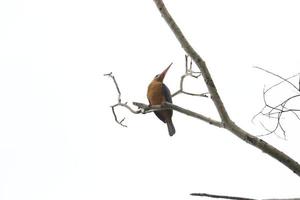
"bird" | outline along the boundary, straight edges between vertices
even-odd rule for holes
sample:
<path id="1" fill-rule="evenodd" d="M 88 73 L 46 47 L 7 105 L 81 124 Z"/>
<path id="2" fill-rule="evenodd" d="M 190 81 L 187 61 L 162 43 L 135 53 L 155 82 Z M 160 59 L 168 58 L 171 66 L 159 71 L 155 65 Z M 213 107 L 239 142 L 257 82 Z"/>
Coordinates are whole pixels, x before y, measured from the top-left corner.
<path id="1" fill-rule="evenodd" d="M 150 106 L 153 105 L 161 105 L 165 102 L 169 102 L 172 103 L 172 97 L 169 89 L 163 82 L 165 76 L 172 64 L 172 63 L 161 73 L 156 75 L 149 85 L 148 88 L 147 92 L 147 96 Z M 169 135 L 172 136 L 174 135 L 176 131 L 172 121 L 173 110 L 169 109 L 170 110 L 166 110 L 154 111 L 155 115 L 163 122 L 167 124 Z"/>

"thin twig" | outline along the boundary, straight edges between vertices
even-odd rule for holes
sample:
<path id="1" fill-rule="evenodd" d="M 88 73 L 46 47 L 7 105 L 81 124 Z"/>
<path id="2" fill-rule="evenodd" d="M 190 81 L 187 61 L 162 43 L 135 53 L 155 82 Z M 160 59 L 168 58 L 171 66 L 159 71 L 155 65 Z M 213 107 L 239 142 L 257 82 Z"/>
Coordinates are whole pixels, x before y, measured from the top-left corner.
<path id="1" fill-rule="evenodd" d="M 120 104 L 121 100 L 121 93 L 118 85 L 115 78 L 112 74 L 112 72 L 108 73 L 103 75 L 106 76 L 108 76 L 112 78 L 116 87 L 118 94 L 118 101 Z"/>
<path id="2" fill-rule="evenodd" d="M 118 120 L 115 110 L 115 107 L 120 104 L 115 104 L 117 105 L 111 106 L 113 115 L 116 122 L 122 126 L 125 127 L 126 127 L 128 126 L 123 124 L 123 123 L 125 119 L 125 116 L 122 120 Z"/>
<path id="3" fill-rule="evenodd" d="M 141 110 L 135 110 L 130 107 L 127 103 L 128 102 L 122 103 L 121 94 L 121 92 L 119 88 L 118 84 L 115 78 L 112 73 L 112 72 L 109 73 L 103 75 L 106 76 L 110 77 L 113 81 L 118 93 L 118 103 L 114 105 L 111 106 L 112 111 L 115 121 L 120 125 L 124 127 L 126 127 L 128 126 L 123 123 L 125 121 L 125 117 L 120 120 L 119 120 L 115 111 L 115 108 L 118 106 L 124 107 L 128 109 L 131 112 L 135 114 L 137 114 L 141 113 Z"/>
<path id="4" fill-rule="evenodd" d="M 269 87 L 266 91 L 268 91 L 281 84 L 285 82 L 285 80 L 283 80 Z M 299 76 L 299 74 L 294 74 L 296 75 L 291 76 L 285 79 L 288 80 L 289 80 L 297 76 Z"/>
<path id="5" fill-rule="evenodd" d="M 253 67 L 264 71 L 277 77 L 283 80 L 283 81 L 288 83 L 298 91 L 299 91 L 299 88 L 298 88 L 292 83 L 287 79 L 284 78 L 279 75 L 267 70 L 257 66 L 255 66 Z"/>

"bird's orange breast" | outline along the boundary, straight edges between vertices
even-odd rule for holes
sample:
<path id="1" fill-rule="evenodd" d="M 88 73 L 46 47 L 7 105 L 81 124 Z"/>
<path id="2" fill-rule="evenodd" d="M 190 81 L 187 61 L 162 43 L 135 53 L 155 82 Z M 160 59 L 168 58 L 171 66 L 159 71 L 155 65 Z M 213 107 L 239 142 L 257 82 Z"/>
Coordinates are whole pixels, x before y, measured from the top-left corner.
<path id="1" fill-rule="evenodd" d="M 163 94 L 162 83 L 157 81 L 153 81 L 148 85 L 147 97 L 149 101 L 150 105 L 158 105 L 163 104 L 161 103 L 165 101 L 165 98 Z"/>

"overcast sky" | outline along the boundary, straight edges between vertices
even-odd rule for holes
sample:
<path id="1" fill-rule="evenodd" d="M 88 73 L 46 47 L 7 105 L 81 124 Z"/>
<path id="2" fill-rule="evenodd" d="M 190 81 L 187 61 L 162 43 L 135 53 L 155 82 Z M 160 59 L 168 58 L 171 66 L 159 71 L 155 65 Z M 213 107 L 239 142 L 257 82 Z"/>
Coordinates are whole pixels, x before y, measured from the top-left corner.
<path id="1" fill-rule="evenodd" d="M 0 0 L 0 200 L 62 200 L 101 199 L 106 200 L 135 199 L 200 199 L 188 195 L 193 192 L 200 192 L 260 198 L 300 197 L 300 179 L 282 164 L 242 141 L 229 132 L 209 125 L 204 122 L 174 112 L 173 121 L 177 132 L 173 137 L 169 137 L 166 126 L 152 114 L 135 115 L 123 109 L 118 109 L 118 117 L 126 117 L 125 123 L 129 128 L 124 128 L 115 123 L 109 106 L 117 103 L 117 94 L 112 81 L 102 74 L 113 72 L 120 86 L 123 101 L 135 101 L 147 103 L 146 92 L 151 79 L 173 61 L 172 67 L 164 80 L 172 92 L 178 89 L 180 77 L 184 69 L 184 52 L 164 21 L 151 0 L 106 1 L 102 0 L 62 0 L 42 1 Z M 300 15 L 298 1 L 282 0 L 221 1 L 213 0 L 167 0 L 166 5 L 189 41 L 206 62 L 229 114 L 236 123 L 254 135 L 266 133 L 259 123 L 251 123 L 251 119 L 263 106 L 262 91 L 264 86 L 275 84 L 279 80 L 253 67 L 259 66 L 286 77 L 299 73 L 300 32 L 299 23 Z M 299 121 L 292 115 L 288 115 L 282 120 L 287 132 L 287 142 L 273 135 L 262 138 L 300 162 L 300 150 Z M 217 119 L 217 113 L 210 99 L 180 95 L 172 100 L 176 104 Z M 194 92 L 207 92 L 202 80 L 191 80 L 186 85 L 188 90 Z M 280 97 L 290 89 L 283 89 L 274 94 Z"/>

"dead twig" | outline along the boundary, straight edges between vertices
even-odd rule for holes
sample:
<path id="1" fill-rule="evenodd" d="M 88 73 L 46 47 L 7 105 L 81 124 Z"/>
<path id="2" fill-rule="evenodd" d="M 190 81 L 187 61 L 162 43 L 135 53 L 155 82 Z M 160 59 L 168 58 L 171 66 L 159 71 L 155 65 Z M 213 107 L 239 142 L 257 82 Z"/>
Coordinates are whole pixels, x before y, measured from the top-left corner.
<path id="1" fill-rule="evenodd" d="M 287 78 L 285 78 L 275 73 L 269 71 L 260 67 L 254 67 L 278 78 L 282 80 L 279 82 L 267 88 L 264 87 L 263 92 L 263 97 L 264 105 L 262 109 L 256 114 L 252 117 L 252 123 L 258 116 L 262 116 L 269 120 L 273 120 L 275 121 L 275 125 L 271 129 L 266 127 L 265 123 L 261 121 L 259 121 L 260 124 L 267 133 L 265 134 L 256 135 L 259 137 L 266 136 L 273 134 L 282 139 L 286 140 L 286 132 L 284 127 L 282 124 L 282 118 L 285 113 L 291 113 L 295 115 L 298 120 L 300 120 L 299 114 L 300 110 L 300 109 L 295 108 L 291 108 L 287 106 L 288 103 L 297 98 L 300 97 L 300 92 L 296 85 L 292 82 L 292 78 L 293 78 L 300 75 L 298 74 L 294 75 Z M 298 94 L 286 97 L 283 101 L 274 105 L 270 102 L 270 100 L 266 98 L 267 94 L 272 97 L 272 95 L 271 91 L 275 90 L 276 87 L 284 83 L 286 83 L 295 90 Z"/>

